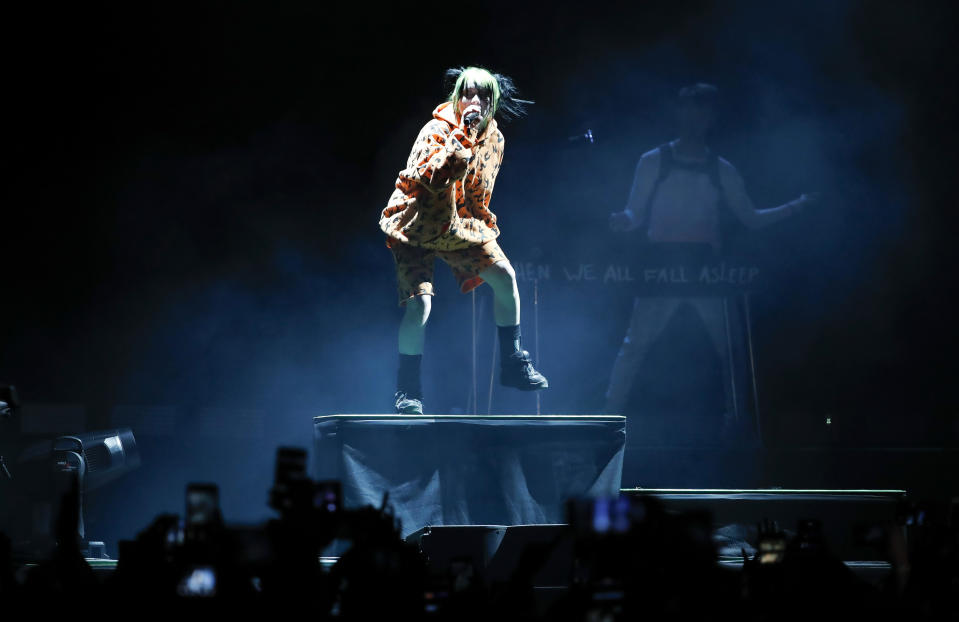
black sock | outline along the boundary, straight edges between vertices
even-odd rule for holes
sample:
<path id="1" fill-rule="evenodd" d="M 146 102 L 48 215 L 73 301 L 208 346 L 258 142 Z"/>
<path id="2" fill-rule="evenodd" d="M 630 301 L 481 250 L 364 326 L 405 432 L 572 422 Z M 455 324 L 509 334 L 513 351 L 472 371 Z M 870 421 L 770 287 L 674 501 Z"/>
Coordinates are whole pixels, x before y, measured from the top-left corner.
<path id="1" fill-rule="evenodd" d="M 520 324 L 513 326 L 499 326 L 498 331 L 500 342 L 501 361 L 506 362 L 512 354 L 521 350 L 520 339 Z"/>
<path id="2" fill-rule="evenodd" d="M 422 395 L 420 374 L 422 355 L 411 355 L 399 354 L 399 366 L 397 378 L 397 390 L 404 392 L 411 397 L 419 397 Z"/>

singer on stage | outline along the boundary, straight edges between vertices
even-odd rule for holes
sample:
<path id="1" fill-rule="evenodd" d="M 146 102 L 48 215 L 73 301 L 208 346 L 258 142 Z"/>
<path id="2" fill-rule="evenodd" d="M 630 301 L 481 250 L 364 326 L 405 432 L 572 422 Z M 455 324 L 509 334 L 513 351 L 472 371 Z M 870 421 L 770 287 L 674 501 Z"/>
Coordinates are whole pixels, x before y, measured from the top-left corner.
<path id="1" fill-rule="evenodd" d="M 405 168 L 399 172 L 394 191 L 379 221 L 396 264 L 400 306 L 405 308 L 399 331 L 399 366 L 394 405 L 397 413 L 422 415 L 423 407 L 420 373 L 425 327 L 430 312 L 434 261 L 437 256 L 450 266 L 463 294 L 487 282 L 494 292 L 494 317 L 499 333 L 501 357 L 500 384 L 523 390 L 547 389 L 547 379 L 534 369 L 528 353 L 520 346 L 520 303 L 514 270 L 496 240 L 500 233 L 495 215 L 488 209 L 495 179 L 503 160 L 505 141 L 494 116 L 511 118 L 524 114 L 527 101 L 517 99 L 511 79 L 476 66 L 447 71 L 456 80 L 448 101 L 437 106 L 416 139 Z"/>

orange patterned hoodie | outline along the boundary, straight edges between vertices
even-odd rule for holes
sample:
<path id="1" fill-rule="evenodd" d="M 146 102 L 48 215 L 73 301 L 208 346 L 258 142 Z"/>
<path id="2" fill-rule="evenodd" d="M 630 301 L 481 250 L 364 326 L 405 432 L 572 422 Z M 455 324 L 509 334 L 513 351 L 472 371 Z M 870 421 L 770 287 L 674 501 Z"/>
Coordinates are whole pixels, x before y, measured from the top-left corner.
<path id="1" fill-rule="evenodd" d="M 399 172 L 394 191 L 379 221 L 380 227 L 388 236 L 388 247 L 398 242 L 422 248 L 438 250 L 456 250 L 482 244 L 499 236 L 495 215 L 488 209 L 495 179 L 502 162 L 505 140 L 493 118 L 482 134 L 470 141 L 459 122 L 453 103 L 445 102 L 433 110 L 433 119 L 422 128 L 414 144 L 405 169 Z"/>

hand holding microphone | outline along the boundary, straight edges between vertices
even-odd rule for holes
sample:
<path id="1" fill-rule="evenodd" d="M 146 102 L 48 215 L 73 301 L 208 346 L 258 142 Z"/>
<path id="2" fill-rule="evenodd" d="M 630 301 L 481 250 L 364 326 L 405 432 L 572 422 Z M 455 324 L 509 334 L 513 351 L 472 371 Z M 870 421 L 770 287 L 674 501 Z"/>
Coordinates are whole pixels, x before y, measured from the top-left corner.
<path id="1" fill-rule="evenodd" d="M 463 114 L 463 121 L 465 129 L 469 132 L 475 132 L 481 119 L 481 108 L 477 105 L 473 104 L 464 109 Z"/>

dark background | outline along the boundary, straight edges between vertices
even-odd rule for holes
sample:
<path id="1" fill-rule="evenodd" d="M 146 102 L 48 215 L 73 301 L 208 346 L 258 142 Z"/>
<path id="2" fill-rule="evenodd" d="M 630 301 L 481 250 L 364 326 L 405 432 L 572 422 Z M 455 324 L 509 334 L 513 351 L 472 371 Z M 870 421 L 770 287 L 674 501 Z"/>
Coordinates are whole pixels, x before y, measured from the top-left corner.
<path id="1" fill-rule="evenodd" d="M 503 230 L 501 244 L 514 261 L 585 262 L 625 247 L 605 230 L 606 216 L 624 205 L 637 157 L 675 135 L 669 102 L 679 87 L 696 80 L 716 83 L 723 92 L 722 118 L 712 144 L 741 171 L 757 208 L 777 205 L 809 190 L 823 192 L 823 201 L 799 217 L 738 240 L 738 250 L 769 275 L 753 302 L 760 384 L 770 446 L 819 443 L 817 425 L 828 415 L 842 422 L 840 442 L 847 446 L 956 446 L 955 259 L 956 11 L 952 2 L 824 2 L 651 2 L 602 5 L 506 3 L 335 7 L 322 3 L 102 3 L 13 9 L 5 21 L 7 174 L 3 215 L 0 379 L 18 384 L 28 417 L 51 413 L 50 433 L 131 425 L 140 437 L 145 467 L 91 501 L 92 525 L 126 536 L 161 509 L 178 510 L 186 480 L 218 481 L 227 515 L 248 520 L 262 515 L 273 450 L 281 442 L 309 446 L 311 415 L 389 410 L 393 388 L 397 321 L 393 267 L 376 222 L 417 131 L 444 95 L 445 68 L 477 63 L 512 76 L 532 105 L 529 117 L 504 126 L 508 147 L 492 204 Z M 538 314 L 539 363 L 555 387 L 542 396 L 542 412 L 596 412 L 628 314 L 628 294 L 606 288 L 573 292 L 544 285 Z M 471 297 L 458 295 L 446 269 L 440 268 L 424 368 L 432 412 L 468 410 Z M 491 325 L 488 292 L 479 291 L 479 411 L 533 412 L 532 396 L 487 395 Z M 532 341 L 532 284 L 523 281 L 524 333 Z M 588 128 L 597 136 L 595 145 L 567 140 Z"/>

